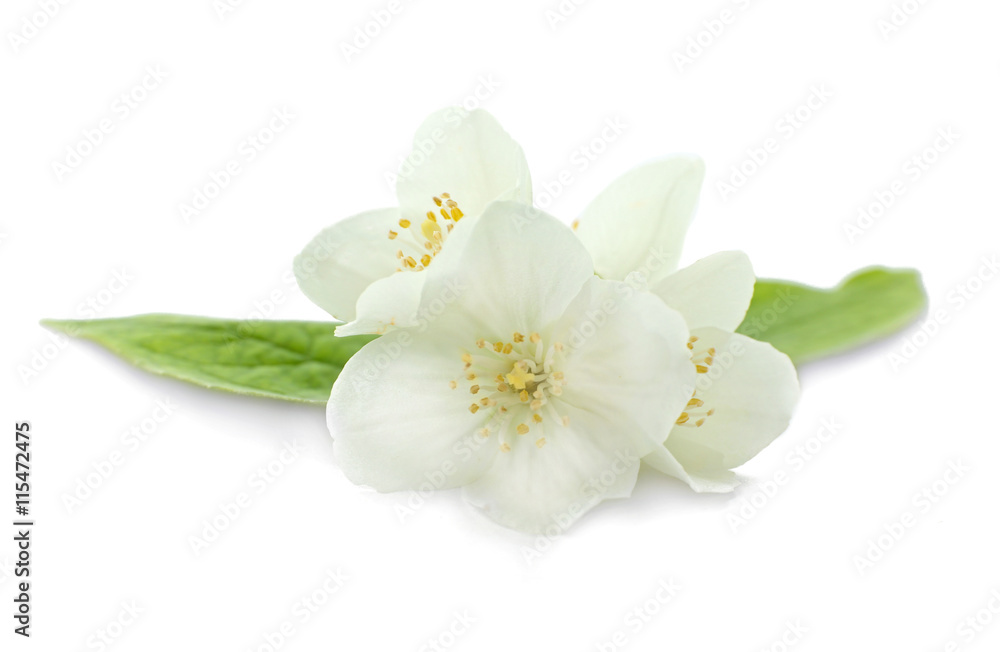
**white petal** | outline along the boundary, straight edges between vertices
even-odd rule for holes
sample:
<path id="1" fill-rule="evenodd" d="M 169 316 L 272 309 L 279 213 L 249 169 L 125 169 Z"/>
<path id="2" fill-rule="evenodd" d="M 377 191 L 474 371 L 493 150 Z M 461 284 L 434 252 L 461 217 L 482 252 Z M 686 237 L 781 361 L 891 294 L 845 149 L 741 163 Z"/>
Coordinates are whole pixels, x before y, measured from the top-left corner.
<path id="1" fill-rule="evenodd" d="M 696 397 L 706 403 L 699 410 L 714 409 L 714 414 L 708 416 L 701 427 L 674 426 L 665 443 L 666 448 L 689 474 L 711 476 L 739 466 L 751 459 L 785 430 L 791 418 L 799 393 L 796 371 L 789 358 L 769 345 L 741 335 L 705 327 L 691 333 L 699 338 L 695 350 L 715 347 L 715 357 L 708 373 L 700 374 L 696 383 Z"/>
<path id="2" fill-rule="evenodd" d="M 467 112 L 456 106 L 433 114 L 418 128 L 412 153 L 401 167 L 397 182 L 397 193 L 403 217 L 420 224 L 428 211 L 439 211 L 432 198 L 449 193 L 466 217 L 473 218 L 481 214 L 488 204 L 495 200 L 514 200 L 531 204 L 531 183 L 527 163 L 521 148 L 503 129 L 493 116 L 483 110 Z"/>
<path id="3" fill-rule="evenodd" d="M 364 334 L 383 334 L 391 328 L 405 327 L 414 325 L 426 274 L 422 271 L 401 271 L 376 281 L 363 291 L 357 302 L 357 318 L 336 328 L 336 336 L 346 336 Z"/>
<path id="4" fill-rule="evenodd" d="M 726 251 L 711 255 L 667 276 L 651 288 L 652 292 L 683 314 L 690 329 L 713 327 L 733 332 L 744 318 L 754 291 L 755 276 L 749 258 L 742 251 Z"/>
<path id="5" fill-rule="evenodd" d="M 675 420 L 689 400 L 696 375 L 687 346 L 688 331 L 682 316 L 649 293 L 635 292 L 624 283 L 591 277 L 555 328 L 556 335 L 569 349 L 564 367 L 567 384 L 561 401 L 599 417 L 605 431 L 627 430 L 632 436 L 658 446 L 663 440 L 663 424 Z M 637 450 L 644 446 L 636 442 Z"/>
<path id="6" fill-rule="evenodd" d="M 624 280 L 633 272 L 641 274 L 650 285 L 676 269 L 686 232 L 696 207 L 704 173 L 704 164 L 698 157 L 678 156 L 635 168 L 616 180 L 589 205 L 580 217 L 576 232 L 593 257 L 597 274 L 606 279 Z"/>
<path id="7" fill-rule="evenodd" d="M 461 369 L 460 356 L 448 344 L 448 337 L 438 337 L 436 332 L 417 333 L 411 329 L 394 331 L 371 342 L 351 358 L 334 385 L 328 407 L 328 423 L 334 438 L 335 457 L 351 482 L 371 486 L 383 492 L 422 488 L 437 489 L 461 486 L 479 477 L 490 464 L 497 448 L 476 434 L 483 420 L 470 413 L 461 388 L 451 390 L 449 383 Z"/>
<path id="8" fill-rule="evenodd" d="M 590 278 L 564 315 L 545 335 L 547 342 L 562 341 L 568 356 L 561 368 L 567 383 L 560 397 L 549 399 L 554 410 L 540 425 L 529 422 L 530 430 L 526 435 L 509 435 L 511 451 L 499 454 L 487 475 L 464 490 L 468 499 L 501 524 L 531 532 L 562 529 L 601 500 L 629 495 L 634 484 L 638 458 L 661 445 L 664 422 L 674 420 L 688 400 L 695 373 L 686 348 L 687 330 L 682 317 L 649 293 L 635 293 L 623 283 Z M 554 416 L 569 416 L 569 426 L 564 428 Z M 540 436 L 545 438 L 541 448 L 536 444 Z"/>
<path id="9" fill-rule="evenodd" d="M 484 337 L 494 328 L 505 341 L 515 331 L 527 333 L 540 330 L 560 317 L 588 279 L 593 278 L 593 267 L 589 255 L 567 226 L 543 212 L 517 202 L 495 202 L 465 235 L 456 228 L 445 247 L 425 273 L 428 277 L 421 303 L 421 313 L 435 314 L 435 305 L 454 304 L 466 312 Z M 456 235 L 461 245 L 452 247 L 447 246 Z"/>
<path id="10" fill-rule="evenodd" d="M 667 447 L 661 446 L 642 458 L 642 461 L 658 471 L 676 478 L 685 482 L 695 491 L 699 493 L 728 493 L 734 490 L 740 483 L 739 478 L 729 470 L 714 469 L 710 470 L 688 471 L 680 464 Z"/>
<path id="11" fill-rule="evenodd" d="M 337 319 L 343 321 L 354 320 L 357 300 L 363 291 L 373 282 L 394 273 L 398 263 L 395 257 L 396 245 L 388 237 L 389 231 L 399 220 L 398 209 L 378 209 L 344 219 L 327 228 L 315 237 L 295 259 L 293 267 L 298 284 L 306 296 Z"/>
<path id="12" fill-rule="evenodd" d="M 639 453 L 630 446 L 625 430 L 608 432 L 601 420 L 587 411 L 571 409 L 568 414 L 572 421 L 570 427 L 560 427 L 546 437 L 546 443 L 539 448 L 530 432 L 515 442 L 510 451 L 498 453 L 490 470 L 481 478 L 465 487 L 463 494 L 466 500 L 482 510 L 488 516 L 504 526 L 527 532 L 560 534 L 580 516 L 603 500 L 630 496 L 639 468 Z"/>

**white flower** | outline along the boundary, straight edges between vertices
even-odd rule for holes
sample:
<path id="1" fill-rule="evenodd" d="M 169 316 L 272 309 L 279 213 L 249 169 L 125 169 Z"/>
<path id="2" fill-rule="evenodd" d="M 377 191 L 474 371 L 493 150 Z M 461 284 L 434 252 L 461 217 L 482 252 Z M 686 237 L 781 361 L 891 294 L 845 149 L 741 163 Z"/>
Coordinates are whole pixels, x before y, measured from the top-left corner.
<path id="1" fill-rule="evenodd" d="M 665 425 L 660 446 L 644 461 L 687 482 L 698 491 L 730 491 L 737 483 L 731 470 L 752 458 L 786 428 L 799 392 L 794 368 L 788 358 L 768 345 L 734 333 L 753 295 L 754 275 L 747 257 L 742 252 L 720 252 L 677 272 L 684 237 L 696 208 L 705 170 L 701 159 L 691 156 L 676 156 L 637 167 L 610 184 L 585 210 L 573 228 L 593 259 L 594 270 L 602 279 L 624 281 L 632 288 L 647 288 L 684 315 L 692 337 L 690 353 L 692 367 L 700 371 L 698 384 L 690 388 L 688 408 L 679 423 Z M 295 272 L 304 293 L 334 316 L 349 323 L 338 327 L 338 335 L 385 331 L 393 327 L 421 324 L 420 297 L 428 274 L 424 272 L 443 250 L 461 248 L 466 232 L 492 199 L 506 199 L 531 204 L 531 182 L 522 150 L 484 110 L 466 114 L 455 108 L 432 115 L 418 131 L 413 152 L 402 168 L 397 188 L 401 208 L 372 211 L 340 222 L 321 233 L 296 259 Z"/>
<path id="2" fill-rule="evenodd" d="M 342 322 L 337 334 L 385 333 L 389 328 L 415 324 L 417 306 L 425 278 L 424 272 L 444 249 L 456 246 L 451 232 L 467 228 L 493 200 L 510 200 L 532 204 L 531 181 L 523 150 L 484 109 L 468 113 L 454 107 L 431 115 L 417 131 L 412 152 L 401 167 L 397 182 L 398 208 L 374 210 L 342 220 L 317 235 L 294 261 L 295 276 L 307 297 Z M 594 254 L 596 270 L 604 278 L 619 278 L 636 269 L 636 260 L 616 258 L 618 252 L 636 249 L 652 235 L 655 241 L 676 245 L 675 249 L 657 250 L 653 264 L 658 268 L 675 267 L 686 230 L 694 211 L 704 170 L 698 157 L 677 156 L 638 167 L 617 180 L 584 211 L 579 235 Z M 647 223 L 653 230 L 631 228 L 633 212 L 659 221 Z M 619 216 L 622 225 L 591 218 L 609 214 L 610 209 L 627 211 Z"/>
<path id="3" fill-rule="evenodd" d="M 419 309 L 420 325 L 394 329 L 366 346 L 349 361 L 334 386 L 327 410 L 338 462 L 351 481 L 383 491 L 462 487 L 466 499 L 505 526 L 532 532 L 566 526 L 602 499 L 630 496 L 642 458 L 663 442 L 663 423 L 674 421 L 688 402 L 696 375 L 687 346 L 688 332 L 681 316 L 652 294 L 594 276 L 592 259 L 567 226 L 520 203 L 498 202 L 464 233 L 462 247 L 444 251 L 429 269 Z"/>
<path id="4" fill-rule="evenodd" d="M 695 208 L 703 176 L 703 166 L 695 159 L 677 158 L 633 170 L 604 190 L 574 227 L 594 259 L 597 273 L 604 278 L 624 280 L 631 286 L 647 288 L 684 316 L 690 331 L 691 363 L 699 373 L 684 413 L 665 427 L 663 445 L 643 459 L 654 468 L 685 481 L 698 492 L 730 492 L 739 482 L 731 470 L 750 460 L 787 428 L 799 393 L 796 371 L 789 358 L 769 345 L 734 332 L 743 319 L 753 294 L 755 278 L 749 259 L 743 252 L 727 251 L 708 256 L 677 272 L 676 268 L 685 233 Z"/>
<path id="5" fill-rule="evenodd" d="M 432 114 L 417 131 L 412 151 L 401 167 L 395 186 L 400 207 L 373 210 L 340 221 L 318 234 L 295 260 L 294 269 L 300 287 L 310 299 L 346 325 L 339 326 L 337 334 L 380 333 L 392 326 L 412 325 L 424 278 L 423 270 L 448 246 L 452 230 L 472 223 L 493 200 L 513 200 L 531 204 L 531 184 L 523 152 L 490 114 L 481 110 L 466 112 L 455 107 Z"/>

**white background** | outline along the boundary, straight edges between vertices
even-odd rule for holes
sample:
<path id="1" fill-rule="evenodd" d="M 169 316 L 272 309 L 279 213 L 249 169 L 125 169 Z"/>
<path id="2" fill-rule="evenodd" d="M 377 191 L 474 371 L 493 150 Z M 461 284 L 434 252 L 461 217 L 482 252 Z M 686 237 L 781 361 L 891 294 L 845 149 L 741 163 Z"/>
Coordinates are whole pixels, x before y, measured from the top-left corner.
<path id="1" fill-rule="evenodd" d="M 1000 584 L 996 421 L 986 417 L 996 401 L 996 282 L 975 280 L 987 258 L 999 251 L 996 201 L 1000 5 L 984 0 L 908 3 L 889 32 L 890 0 L 824 3 L 784 0 L 694 3 L 591 0 L 553 20 L 558 3 L 406 0 L 376 37 L 349 58 L 343 49 L 389 2 L 252 1 L 220 14 L 212 0 L 149 3 L 103 0 L 67 3 L 45 22 L 34 0 L 6 0 L 1 18 L 0 271 L 4 316 L 3 459 L 12 459 L 14 420 L 32 421 L 34 456 L 33 638 L 13 636 L 12 530 L 0 548 L 3 649 L 100 649 L 97 633 L 111 626 L 116 650 L 257 650 L 287 619 L 295 628 L 280 649 L 420 650 L 430 642 L 454 650 L 946 650 L 994 650 L 1000 643 L 1000 615 L 983 611 L 981 632 L 961 623 L 987 607 Z M 827 286 L 869 263 L 920 268 L 927 287 L 933 336 L 917 336 L 920 324 L 864 350 L 802 369 L 802 401 L 789 431 L 741 471 L 750 481 L 736 496 L 696 496 L 678 481 L 643 475 L 632 500 L 604 504 L 558 540 L 541 542 L 497 527 L 474 513 L 455 493 L 435 495 L 402 523 L 396 511 L 409 497 L 369 493 L 350 484 L 334 465 L 322 409 L 211 393 L 135 370 L 89 342 L 55 343 L 37 321 L 44 317 L 105 317 L 167 311 L 228 317 L 325 318 L 288 280 L 292 256 L 322 227 L 347 215 L 396 202 L 387 180 L 426 114 L 453 103 L 476 103 L 475 92 L 525 149 L 539 194 L 555 195 L 548 209 L 568 221 L 611 180 L 636 164 L 674 152 L 698 152 L 709 172 L 683 262 L 731 247 L 748 251 L 759 274 Z M 241 160 L 241 173 L 204 211 L 185 222 L 179 209 L 232 158 Z M 207 550 L 195 555 L 189 541 L 241 491 L 253 501 Z M 249 163 L 240 150 L 278 108 L 295 114 L 288 127 Z M 52 167 L 106 118 L 113 128 L 78 166 L 59 176 Z M 717 185 L 771 137 L 779 146 L 735 193 Z M 260 494 L 247 482 L 291 441 L 303 452 Z M 907 512 L 913 522 L 872 567 L 860 572 L 856 559 Z M 844 229 L 898 178 L 905 192 L 851 239 Z M 64 502 L 116 450 L 125 461 L 74 509 Z M 158 66 L 167 76 L 125 117 L 114 102 Z M 341 571 L 344 584 L 303 624 L 300 601 L 320 588 L 328 571 Z M 907 161 L 933 146 L 941 128 L 957 135 L 919 177 L 904 174 Z M 786 119 L 816 88 L 832 95 L 794 128 Z M 4 461 L 3 515 L 12 515 L 12 462 Z M 145 422 L 152 435 L 135 449 L 121 438 Z M 762 505 L 745 525 L 733 525 L 745 498 Z M 595 144 L 609 119 L 626 125 L 614 141 Z M 121 604 L 134 601 L 142 614 L 120 630 Z M 939 483 L 953 461 L 970 468 L 952 485 Z M 925 511 L 913 496 L 936 487 L 942 495 Z M 173 406 L 171 415 L 151 430 L 157 400 Z M 768 481 L 783 470 L 790 480 L 764 501 Z M 843 425 L 824 443 L 815 437 L 828 420 Z M 583 170 L 581 146 L 602 150 Z M 795 447 L 812 445 L 815 454 L 803 465 Z M 566 170 L 574 181 L 566 188 L 550 185 Z M 660 582 L 681 587 L 667 603 Z"/>

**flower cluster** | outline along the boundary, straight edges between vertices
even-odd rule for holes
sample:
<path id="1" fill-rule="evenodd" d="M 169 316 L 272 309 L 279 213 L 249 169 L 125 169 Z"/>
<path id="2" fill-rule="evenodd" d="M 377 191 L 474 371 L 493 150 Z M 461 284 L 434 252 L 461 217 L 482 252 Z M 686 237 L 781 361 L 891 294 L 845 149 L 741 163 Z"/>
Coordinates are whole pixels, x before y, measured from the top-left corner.
<path id="1" fill-rule="evenodd" d="M 523 151 L 488 113 L 447 110 L 430 116 L 417 132 L 416 143 L 433 139 L 437 146 L 429 155 L 415 148 L 396 184 L 399 207 L 370 211 L 338 222 L 318 235 L 296 259 L 296 276 L 305 294 L 339 321 L 338 335 L 380 334 L 349 361 L 334 386 L 327 408 L 337 461 L 351 481 L 386 492 L 424 487 L 461 488 L 466 499 L 500 524 L 533 533 L 568 524 L 602 500 L 630 496 L 642 464 L 675 477 L 701 492 L 729 492 L 738 482 L 732 470 L 756 455 L 786 428 L 798 395 L 797 375 L 788 357 L 766 344 L 735 333 L 752 298 L 755 276 L 743 252 L 720 252 L 677 270 L 682 243 L 697 203 L 704 172 L 700 159 L 681 155 L 635 168 L 602 191 L 571 227 L 532 206 L 531 182 Z"/>

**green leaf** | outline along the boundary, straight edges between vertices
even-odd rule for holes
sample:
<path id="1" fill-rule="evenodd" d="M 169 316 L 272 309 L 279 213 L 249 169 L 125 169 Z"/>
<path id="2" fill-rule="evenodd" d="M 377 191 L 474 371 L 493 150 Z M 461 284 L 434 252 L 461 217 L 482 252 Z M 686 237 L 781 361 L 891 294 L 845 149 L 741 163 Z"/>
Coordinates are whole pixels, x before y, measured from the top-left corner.
<path id="1" fill-rule="evenodd" d="M 204 387 L 257 396 L 313 403 L 326 403 L 332 385 L 350 357 L 376 336 L 334 337 L 334 324 L 327 322 L 264 321 L 247 322 L 178 315 L 150 314 L 116 319 L 84 320 L 44 320 L 41 324 L 73 336 L 88 339 L 98 343 L 142 369 L 187 381 Z"/>
<path id="2" fill-rule="evenodd" d="M 189 316 L 153 314 L 114 319 L 88 320 L 44 320 L 44 325 L 72 336 L 93 340 L 140 368 L 210 388 L 263 397 L 320 404 L 327 401 L 332 385 L 351 356 L 377 336 L 334 337 L 334 325 L 328 322 L 236 321 Z M 757 280 L 752 304 L 738 332 L 770 343 L 790 356 L 796 364 L 856 347 L 895 332 L 922 314 L 927 302 L 917 271 L 870 268 L 853 274 L 834 289 L 824 290 L 783 281 Z"/>
<path id="3" fill-rule="evenodd" d="M 762 279 L 757 281 L 753 298 L 745 319 L 736 331 L 757 339 L 768 342 L 788 355 L 796 365 L 807 361 L 852 349 L 897 331 L 917 318 L 926 309 L 926 296 L 918 273 L 914 270 L 898 270 L 875 267 L 856 272 L 832 289 L 819 289 L 789 282 Z"/>

